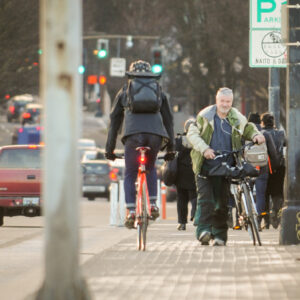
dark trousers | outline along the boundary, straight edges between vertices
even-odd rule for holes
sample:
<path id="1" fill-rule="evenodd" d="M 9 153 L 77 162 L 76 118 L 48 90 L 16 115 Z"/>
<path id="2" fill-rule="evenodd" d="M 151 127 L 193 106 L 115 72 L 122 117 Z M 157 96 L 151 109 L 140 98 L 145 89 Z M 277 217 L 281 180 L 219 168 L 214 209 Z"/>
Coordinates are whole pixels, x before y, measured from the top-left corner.
<path id="1" fill-rule="evenodd" d="M 226 178 L 222 177 L 207 177 L 205 178 L 200 175 L 196 176 L 197 194 L 197 205 L 194 225 L 198 226 L 197 227 L 196 234 L 197 240 L 203 231 L 209 231 L 214 237 L 218 237 L 226 242 L 227 240 L 227 233 L 228 227 L 227 223 L 228 211 L 228 202 L 230 194 L 230 182 Z"/>
<path id="2" fill-rule="evenodd" d="M 269 176 L 268 172 L 264 172 L 257 177 L 255 182 L 256 194 L 256 208 L 259 216 L 260 214 L 266 211 L 266 199 L 265 195 L 267 187 L 268 177 Z"/>
<path id="3" fill-rule="evenodd" d="M 177 187 L 177 195 L 178 193 L 177 205 L 178 223 L 183 224 L 184 224 L 188 223 L 187 219 L 188 215 L 188 204 L 190 200 L 191 202 L 192 207 L 191 210 L 191 217 L 193 220 L 196 208 L 196 199 L 197 197 L 196 190 L 192 190 L 186 189 L 179 187 Z"/>
<path id="4" fill-rule="evenodd" d="M 135 208 L 136 204 L 136 191 L 135 184 L 137 177 L 139 165 L 138 156 L 139 158 L 139 151 L 136 150 L 137 147 L 146 146 L 151 148 L 146 155 L 146 165 L 147 175 L 146 173 L 149 195 L 149 197 L 152 204 L 156 204 L 157 188 L 157 175 L 155 166 L 155 162 L 157 154 L 161 146 L 162 138 L 161 136 L 150 134 L 144 133 L 129 136 L 125 141 L 125 175 L 124 182 L 125 200 L 127 208 Z"/>
<path id="5" fill-rule="evenodd" d="M 282 166 L 272 174 L 270 174 L 268 180 L 267 185 L 266 196 L 267 206 L 267 210 L 269 210 L 269 205 L 270 195 L 272 199 L 272 210 L 273 214 L 277 214 L 280 209 L 282 208 L 284 200 L 283 191 L 285 172 L 285 168 L 286 167 Z"/>

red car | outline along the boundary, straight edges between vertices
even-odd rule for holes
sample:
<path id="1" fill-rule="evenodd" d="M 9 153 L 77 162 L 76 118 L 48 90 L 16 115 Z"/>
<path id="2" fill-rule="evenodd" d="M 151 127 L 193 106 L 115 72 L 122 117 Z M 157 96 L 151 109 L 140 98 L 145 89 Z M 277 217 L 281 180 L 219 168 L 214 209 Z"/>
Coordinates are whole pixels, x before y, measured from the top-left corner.
<path id="1" fill-rule="evenodd" d="M 0 226 L 2 226 L 4 216 L 13 216 L 22 215 L 30 217 L 39 216 L 41 215 L 41 201 L 40 197 L 41 185 L 41 154 L 42 146 L 38 145 L 12 145 L 10 146 L 4 146 L 0 148 Z"/>

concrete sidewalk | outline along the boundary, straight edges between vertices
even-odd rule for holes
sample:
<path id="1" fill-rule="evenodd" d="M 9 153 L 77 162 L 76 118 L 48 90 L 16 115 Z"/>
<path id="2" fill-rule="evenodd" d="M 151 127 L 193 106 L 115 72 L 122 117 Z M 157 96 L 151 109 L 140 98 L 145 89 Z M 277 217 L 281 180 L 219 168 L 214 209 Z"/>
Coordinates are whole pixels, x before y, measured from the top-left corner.
<path id="1" fill-rule="evenodd" d="M 151 225 L 148 232 L 147 252 L 137 252 L 136 247 L 136 235 L 130 235 L 118 243 L 96 255 L 83 265 L 84 276 L 87 280 L 94 299 L 124 299 L 128 300 L 139 299 L 209 299 L 300 299 L 300 246 L 278 246 L 278 239 L 279 231 L 272 229 L 263 231 L 261 235 L 263 247 L 253 246 L 246 231 L 229 231 L 229 239 L 226 247 L 201 246 L 195 238 L 195 228 L 190 223 L 185 232 L 176 231 L 176 220 L 162 220 Z"/>

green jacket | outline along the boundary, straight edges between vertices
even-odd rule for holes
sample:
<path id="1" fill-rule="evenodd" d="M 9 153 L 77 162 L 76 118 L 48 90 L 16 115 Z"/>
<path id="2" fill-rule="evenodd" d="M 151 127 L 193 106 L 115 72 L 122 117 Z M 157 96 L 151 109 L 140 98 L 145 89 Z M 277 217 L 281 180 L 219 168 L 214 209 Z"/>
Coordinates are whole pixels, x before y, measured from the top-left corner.
<path id="1" fill-rule="evenodd" d="M 214 117 L 216 113 L 216 105 L 212 105 L 207 107 L 200 111 L 197 117 L 195 124 L 191 124 L 187 134 L 187 138 L 193 146 L 193 150 L 191 151 L 191 155 L 193 166 L 193 170 L 195 174 L 199 174 L 201 170 L 204 160 L 203 154 L 209 147 L 212 137 L 214 129 Z M 227 116 L 228 121 L 232 127 L 232 146 L 233 150 L 239 149 L 242 145 L 242 137 L 246 140 L 252 140 L 255 135 L 259 134 L 259 132 L 254 124 L 247 121 L 247 119 L 235 108 L 231 108 Z"/>

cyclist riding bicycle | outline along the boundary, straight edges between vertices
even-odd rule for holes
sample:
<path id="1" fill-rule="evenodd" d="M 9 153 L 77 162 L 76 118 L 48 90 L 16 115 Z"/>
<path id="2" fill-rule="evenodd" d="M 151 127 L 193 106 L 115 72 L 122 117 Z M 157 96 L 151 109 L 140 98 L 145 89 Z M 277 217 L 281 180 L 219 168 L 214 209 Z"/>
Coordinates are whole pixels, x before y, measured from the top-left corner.
<path id="1" fill-rule="evenodd" d="M 168 99 L 161 89 L 158 80 L 160 76 L 151 72 L 151 65 L 145 61 L 139 60 L 132 63 L 126 73 L 128 76 L 128 81 L 118 93 L 115 98 L 110 116 L 110 122 L 106 146 L 106 151 L 105 155 L 107 159 L 113 160 L 117 157 L 114 153 L 118 132 L 124 120 L 124 132 L 121 140 L 124 145 L 125 167 L 124 189 L 126 206 L 128 210 L 128 214 L 125 222 L 125 226 L 130 229 L 134 227 L 136 202 L 136 191 L 135 184 L 137 177 L 139 164 L 138 160 L 139 152 L 135 149 L 138 147 L 150 147 L 150 150 L 146 153 L 147 159 L 146 166 L 148 187 L 151 209 L 151 217 L 154 221 L 159 215 L 159 210 L 156 204 L 157 192 L 157 175 L 155 165 L 155 161 L 159 150 L 166 148 L 167 153 L 164 157 L 165 160 L 171 160 L 175 157 L 174 145 L 173 118 Z"/>
<path id="2" fill-rule="evenodd" d="M 202 245 L 208 245 L 211 239 L 214 240 L 213 245 L 218 246 L 222 246 L 226 245 L 228 228 L 227 224 L 229 192 L 230 182 L 224 176 L 208 176 L 208 171 L 221 162 L 215 159 L 215 151 L 230 151 L 241 148 L 242 143 L 242 137 L 246 140 L 251 140 L 260 144 L 265 141 L 264 137 L 257 129 L 254 124 L 248 123 L 246 118 L 236 109 L 232 107 L 233 97 L 233 93 L 231 89 L 225 87 L 219 89 L 216 95 L 216 104 L 207 107 L 200 111 L 197 117 L 195 125 L 191 123 L 187 135 L 188 140 L 193 146 L 191 153 L 194 172 L 196 176 L 197 195 L 197 206 L 194 223 L 197 227 L 196 236 Z M 233 164 L 233 161 L 229 161 L 228 164 Z"/>

